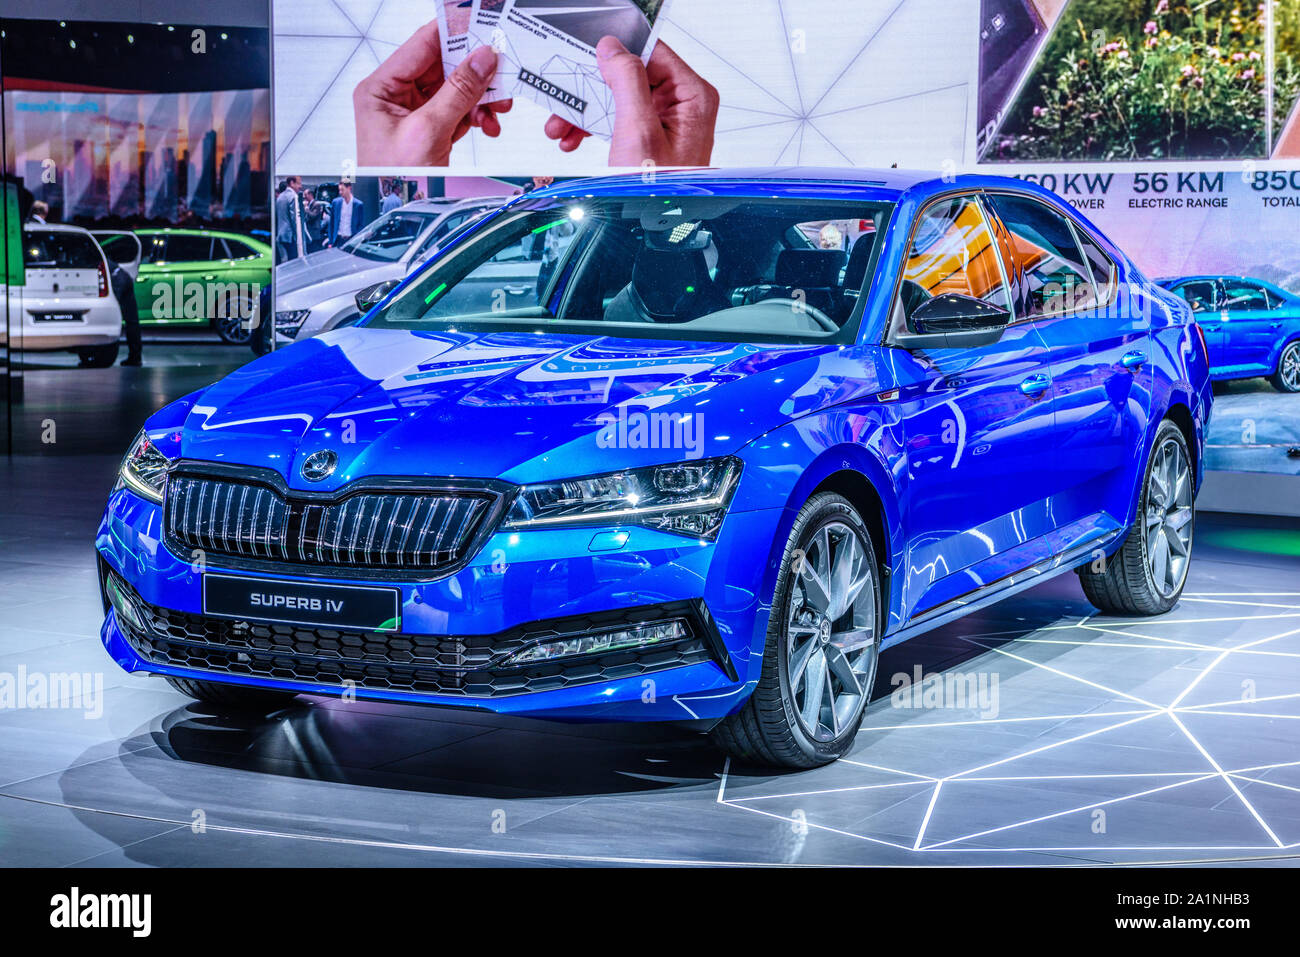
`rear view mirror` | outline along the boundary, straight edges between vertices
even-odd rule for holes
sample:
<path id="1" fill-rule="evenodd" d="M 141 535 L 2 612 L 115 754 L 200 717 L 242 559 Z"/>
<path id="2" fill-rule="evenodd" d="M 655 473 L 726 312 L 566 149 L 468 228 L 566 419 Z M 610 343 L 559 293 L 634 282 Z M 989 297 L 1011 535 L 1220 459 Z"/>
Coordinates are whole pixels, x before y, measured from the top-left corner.
<path id="1" fill-rule="evenodd" d="M 916 304 L 908 317 L 909 325 L 913 330 L 897 336 L 897 344 L 908 349 L 941 348 L 960 348 L 990 344 L 999 340 L 1011 318 L 1008 311 L 978 298 L 958 293 L 943 293 Z"/>

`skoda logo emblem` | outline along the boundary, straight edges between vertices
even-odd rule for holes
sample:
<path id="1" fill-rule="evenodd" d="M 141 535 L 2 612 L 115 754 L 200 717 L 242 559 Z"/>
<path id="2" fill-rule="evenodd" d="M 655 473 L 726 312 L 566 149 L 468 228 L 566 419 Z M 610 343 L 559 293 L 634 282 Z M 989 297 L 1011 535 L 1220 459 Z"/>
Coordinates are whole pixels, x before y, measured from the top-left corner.
<path id="1" fill-rule="evenodd" d="M 320 482 L 333 474 L 338 464 L 338 456 L 333 450 L 321 450 L 310 455 L 303 462 L 300 469 L 301 476 L 306 480 L 312 482 Z"/>

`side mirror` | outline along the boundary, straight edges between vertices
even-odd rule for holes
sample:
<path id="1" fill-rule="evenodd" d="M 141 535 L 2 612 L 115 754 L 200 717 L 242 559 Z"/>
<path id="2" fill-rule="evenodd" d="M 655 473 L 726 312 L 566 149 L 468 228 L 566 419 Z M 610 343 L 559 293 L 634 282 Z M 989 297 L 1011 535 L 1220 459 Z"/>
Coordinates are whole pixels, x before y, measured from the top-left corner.
<path id="1" fill-rule="evenodd" d="M 399 284 L 399 280 L 387 280 L 361 290 L 355 297 L 355 303 L 362 316 L 366 315 L 369 311 L 385 299 L 390 292 Z"/>
<path id="2" fill-rule="evenodd" d="M 960 348 L 992 344 L 1000 339 L 1011 317 L 1009 312 L 983 300 L 960 293 L 944 293 L 919 303 L 909 315 L 909 323 L 915 331 L 903 333 L 896 337 L 897 344 L 906 349 L 945 348 Z"/>

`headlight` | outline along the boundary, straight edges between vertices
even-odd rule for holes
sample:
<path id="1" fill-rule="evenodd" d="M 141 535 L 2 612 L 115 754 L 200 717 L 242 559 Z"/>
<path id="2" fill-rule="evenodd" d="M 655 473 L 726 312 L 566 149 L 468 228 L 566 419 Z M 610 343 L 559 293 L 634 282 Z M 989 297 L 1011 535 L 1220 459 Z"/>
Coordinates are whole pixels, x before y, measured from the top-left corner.
<path id="1" fill-rule="evenodd" d="M 275 332 L 290 338 L 295 338 L 303 324 L 310 314 L 310 310 L 279 311 L 275 315 Z"/>
<path id="2" fill-rule="evenodd" d="M 143 497 L 155 502 L 161 503 L 163 499 L 163 492 L 169 460 L 155 447 L 143 431 L 136 438 L 121 465 L 120 476 L 122 483 Z"/>
<path id="3" fill-rule="evenodd" d="M 638 524 L 707 540 L 715 539 L 741 473 L 741 462 L 732 456 L 614 473 L 524 487 L 518 495 L 503 525 L 504 530 L 594 524 Z"/>

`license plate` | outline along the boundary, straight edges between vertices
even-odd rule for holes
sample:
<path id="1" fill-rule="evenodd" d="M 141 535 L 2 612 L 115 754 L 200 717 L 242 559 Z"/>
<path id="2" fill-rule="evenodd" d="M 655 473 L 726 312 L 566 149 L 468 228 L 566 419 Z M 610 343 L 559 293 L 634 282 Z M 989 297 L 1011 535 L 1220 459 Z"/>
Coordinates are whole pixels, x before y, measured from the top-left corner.
<path id="1" fill-rule="evenodd" d="M 319 626 L 359 631 L 396 631 L 400 626 L 400 593 L 394 588 L 294 582 L 206 573 L 203 580 L 203 599 L 204 613 L 211 616 L 257 622 Z"/>
<path id="2" fill-rule="evenodd" d="M 33 313 L 33 320 L 36 322 L 62 322 L 79 321 L 82 317 L 82 313 L 65 312 L 59 313 L 48 312 L 44 313 Z"/>

